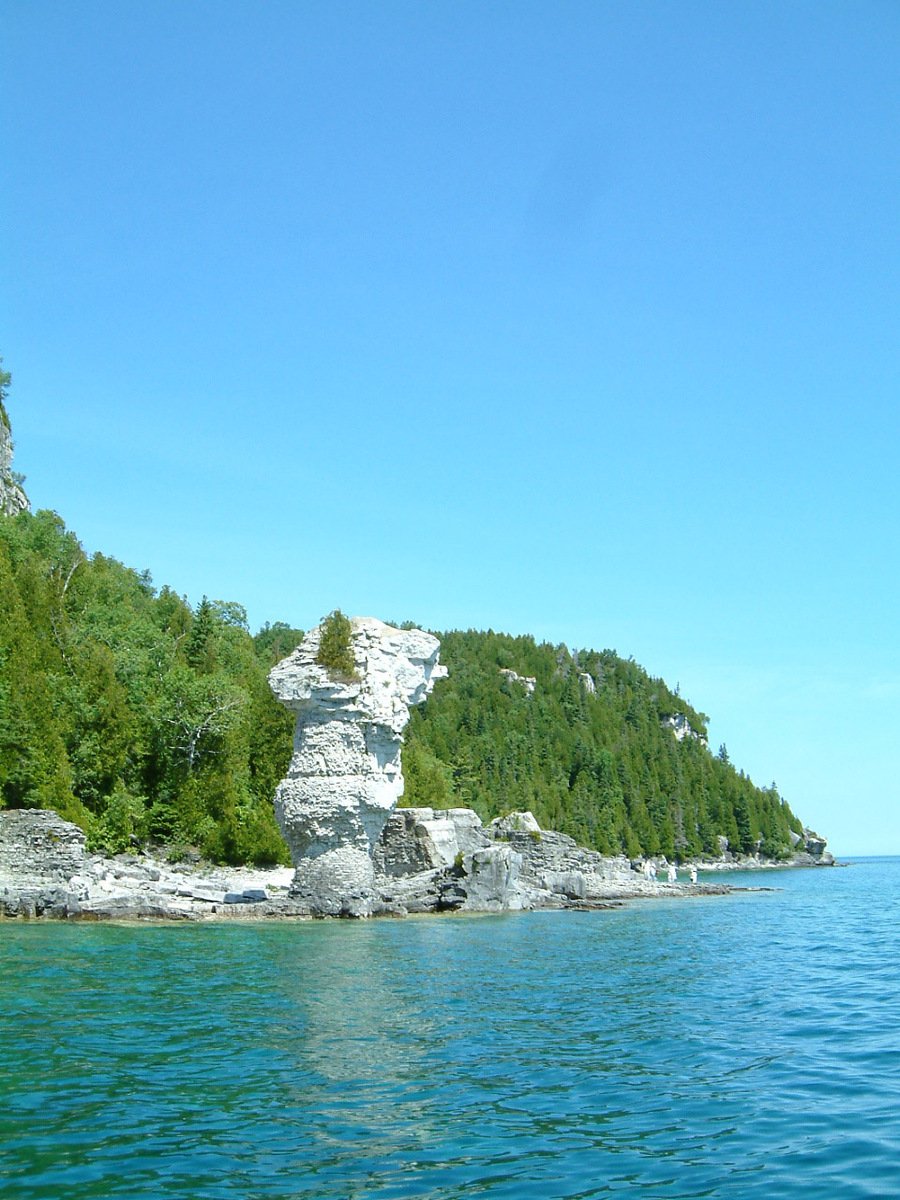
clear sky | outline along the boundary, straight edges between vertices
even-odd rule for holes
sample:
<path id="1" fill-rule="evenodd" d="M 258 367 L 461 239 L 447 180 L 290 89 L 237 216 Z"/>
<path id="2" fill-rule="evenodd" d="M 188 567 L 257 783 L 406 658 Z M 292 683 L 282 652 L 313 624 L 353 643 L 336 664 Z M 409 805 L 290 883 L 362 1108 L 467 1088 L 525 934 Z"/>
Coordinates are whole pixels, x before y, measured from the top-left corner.
<path id="1" fill-rule="evenodd" d="M 762 786 L 774 781 L 801 817 L 828 836 L 838 854 L 900 852 L 900 556 L 900 305 L 900 6 L 893 0 L 743 2 L 292 0 L 2 0 L 2 337 L 17 458 L 34 506 L 56 509 L 86 545 L 144 569 L 197 603 L 203 594 L 245 604 L 252 628 L 279 619 L 307 628 L 332 608 L 437 627 L 487 627 L 632 656 L 711 716 L 710 737 Z"/>

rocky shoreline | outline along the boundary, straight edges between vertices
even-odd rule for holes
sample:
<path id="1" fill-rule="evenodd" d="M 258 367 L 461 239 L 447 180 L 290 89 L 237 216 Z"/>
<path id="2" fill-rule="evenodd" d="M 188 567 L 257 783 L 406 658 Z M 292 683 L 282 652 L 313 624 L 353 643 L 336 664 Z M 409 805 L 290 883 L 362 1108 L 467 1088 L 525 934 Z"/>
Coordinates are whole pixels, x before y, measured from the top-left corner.
<path id="1" fill-rule="evenodd" d="M 513 814 L 484 827 L 475 813 L 466 809 L 437 810 L 395 809 L 375 850 L 375 897 L 371 916 L 399 916 L 423 913 L 524 911 L 538 909 L 603 909 L 639 899 L 719 895 L 737 890 L 723 882 L 689 883 L 689 864 L 680 864 L 677 883 L 648 879 L 643 862 L 604 856 L 579 846 L 564 834 L 539 829 L 530 813 Z M 111 857 L 86 852 L 84 832 L 48 810 L 11 810 L 0 812 L 0 919 L 43 918 L 84 921 L 193 921 L 310 919 L 320 915 L 295 888 L 293 868 L 224 867 L 198 861 L 169 862 L 162 851 L 145 851 Z M 818 864 L 822 859 L 803 853 L 791 863 L 770 863 L 757 859 L 712 860 L 693 864 L 703 871 Z M 656 865 L 661 874 L 666 864 L 661 858 Z"/>
<path id="2" fill-rule="evenodd" d="M 422 703 L 446 669 L 439 664 L 439 640 L 422 630 L 394 628 L 374 618 L 344 618 L 335 612 L 269 673 L 273 692 L 296 716 L 293 756 L 274 797 L 274 810 L 295 866 L 268 871 L 169 861 L 161 851 L 108 858 L 87 852 L 83 830 L 45 809 L 0 811 L 0 916 L 98 920 L 272 919 L 605 908 L 638 898 L 720 894 L 735 890 L 725 883 L 698 882 L 696 869 L 760 867 L 764 860 L 733 857 L 723 836 L 717 862 L 681 865 L 682 875 L 663 858 L 635 861 L 586 849 L 565 834 L 541 829 L 531 812 L 512 813 L 485 826 L 471 809 L 396 808 L 404 789 L 400 753 L 411 706 Z M 794 860 L 805 865 L 832 865 L 824 840 L 806 829 L 794 837 Z M 327 623 L 343 621 L 347 660 L 340 669 L 322 659 Z"/>

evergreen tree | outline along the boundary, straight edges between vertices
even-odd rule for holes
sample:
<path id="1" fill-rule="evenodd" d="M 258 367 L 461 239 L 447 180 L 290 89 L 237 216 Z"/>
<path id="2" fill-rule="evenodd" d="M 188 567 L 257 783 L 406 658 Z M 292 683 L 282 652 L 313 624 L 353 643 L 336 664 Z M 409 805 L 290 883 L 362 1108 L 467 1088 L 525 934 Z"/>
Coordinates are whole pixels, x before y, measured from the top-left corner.
<path id="1" fill-rule="evenodd" d="M 271 696 L 265 677 L 271 665 L 296 645 L 301 633 L 279 623 L 250 636 L 241 605 L 203 599 L 194 612 L 171 588 L 155 589 L 150 578 L 98 553 L 89 557 L 55 513 L 25 513 L 0 519 L 0 807 L 49 807 L 86 828 L 92 845 L 118 851 L 146 838 L 189 845 L 224 861 L 288 861 L 274 818 L 271 798 L 291 759 L 293 717 Z M 705 746 L 706 718 L 660 681 L 610 650 L 578 652 L 490 631 L 441 634 L 443 659 L 451 673 L 411 716 L 403 755 L 406 805 L 472 806 L 485 821 L 514 809 L 531 809 L 543 827 L 560 829 L 605 852 L 686 854 L 715 853 L 723 835 L 734 850 L 784 856 L 802 825 L 773 786 L 761 790 L 731 765 L 724 748 L 715 756 Z M 354 672 L 350 621 L 337 609 L 323 623 L 319 661 L 341 676 Z M 678 741 L 666 721 L 681 714 L 697 735 Z M 533 695 L 500 669 L 536 679 Z M 582 685 L 583 673 L 593 679 L 595 692 Z"/>
<path id="2" fill-rule="evenodd" d="M 351 637 L 352 630 L 350 620 L 338 609 L 336 609 L 321 622 L 320 642 L 315 661 L 340 678 L 353 678 L 356 670 Z"/>
<path id="3" fill-rule="evenodd" d="M 452 792 L 448 802 L 445 781 L 435 786 L 442 807 L 449 802 L 474 807 L 485 820 L 518 808 L 530 808 L 543 827 L 559 829 L 604 852 L 661 853 L 674 857 L 718 852 L 718 836 L 726 836 L 732 849 L 753 852 L 761 836 L 766 854 L 787 854 L 793 815 L 774 790 L 760 790 L 731 766 L 726 753 L 714 757 L 705 746 L 706 718 L 658 679 L 652 679 L 632 660 L 623 660 L 611 650 L 570 652 L 563 646 L 537 645 L 533 639 L 470 631 L 441 634 L 442 660 L 450 669 L 449 678 L 439 683 L 424 706 L 412 712 L 403 763 L 414 763 L 415 785 L 406 789 L 410 803 L 430 805 L 429 783 L 418 765 L 425 750 L 431 771 L 442 764 Z M 678 741 L 665 721 L 681 713 L 696 735 Z M 537 679 L 533 696 L 501 673 L 502 668 Z M 589 673 L 596 686 L 593 694 L 578 682 L 581 672 Z"/>
<path id="4" fill-rule="evenodd" d="M 156 593 L 149 578 L 99 554 L 89 559 L 55 513 L 40 512 L 0 518 L 0 807 L 52 807 L 87 830 L 90 844 L 110 850 L 126 849 L 144 837 L 195 845 L 211 856 L 230 861 L 288 861 L 288 854 L 274 820 L 271 798 L 290 758 L 292 719 L 271 695 L 240 605 L 203 601 L 195 614 L 167 587 Z"/>

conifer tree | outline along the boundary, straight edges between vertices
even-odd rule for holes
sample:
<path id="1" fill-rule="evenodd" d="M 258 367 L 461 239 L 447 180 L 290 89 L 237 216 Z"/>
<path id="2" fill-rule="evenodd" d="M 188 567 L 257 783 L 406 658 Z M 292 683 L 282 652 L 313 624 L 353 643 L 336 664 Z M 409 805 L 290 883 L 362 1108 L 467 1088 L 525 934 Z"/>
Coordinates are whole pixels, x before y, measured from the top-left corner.
<path id="1" fill-rule="evenodd" d="M 340 677 L 354 677 L 356 671 L 351 638 L 352 629 L 350 620 L 339 609 L 335 609 L 321 623 L 320 645 L 315 659 L 317 663 Z"/>

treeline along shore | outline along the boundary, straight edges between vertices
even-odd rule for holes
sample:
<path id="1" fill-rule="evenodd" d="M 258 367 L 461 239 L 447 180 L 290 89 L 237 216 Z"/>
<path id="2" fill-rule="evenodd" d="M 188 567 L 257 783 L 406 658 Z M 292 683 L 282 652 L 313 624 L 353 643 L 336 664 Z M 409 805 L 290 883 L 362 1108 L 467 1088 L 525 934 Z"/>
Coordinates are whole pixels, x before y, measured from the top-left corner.
<path id="1" fill-rule="evenodd" d="M 194 608 L 168 587 L 154 588 L 150 577 L 101 554 L 88 556 L 57 514 L 45 511 L 0 518 L 0 801 L 5 808 L 51 808 L 86 831 L 89 847 L 114 853 L 147 843 L 197 849 L 207 860 L 224 863 L 288 863 L 288 854 L 272 813 L 272 795 L 290 760 L 293 722 L 267 687 L 267 671 L 298 644 L 303 632 L 278 622 L 250 635 L 241 605 L 204 599 Z M 509 811 L 530 810 L 542 827 L 555 829 L 602 853 L 689 859 L 733 853 L 788 861 L 803 837 L 803 825 L 774 786 L 760 788 L 730 762 L 724 746 L 714 755 L 706 746 L 706 718 L 660 680 L 612 651 L 579 651 L 492 632 L 452 631 L 438 634 L 448 675 L 410 720 L 403 756 L 406 805 L 441 808 L 470 807 L 486 822 Z"/>
<path id="2" fill-rule="evenodd" d="M 0 810 L 49 809 L 84 832 L 87 852 L 113 855 L 153 849 L 173 861 L 198 855 L 213 865 L 287 866 L 291 859 L 273 813 L 273 795 L 292 758 L 293 717 L 274 699 L 266 678 L 270 669 L 299 645 L 304 632 L 278 621 L 251 634 L 241 604 L 204 598 L 194 606 L 166 585 L 101 553 L 88 554 L 60 516 L 48 510 L 30 512 L 20 478 L 10 473 L 9 418 L 0 402 L 5 454 L 0 473 Z M 439 631 L 441 661 L 450 671 L 411 717 L 403 748 L 404 806 L 436 810 L 471 809 L 485 826 L 511 812 L 531 812 L 540 830 L 552 830 L 601 855 L 635 860 L 788 862 L 805 853 L 810 861 L 828 861 L 823 842 L 809 833 L 774 786 L 759 787 L 731 763 L 724 745 L 714 754 L 707 745 L 707 718 L 664 682 L 612 650 L 578 650 L 494 631 Z"/>

